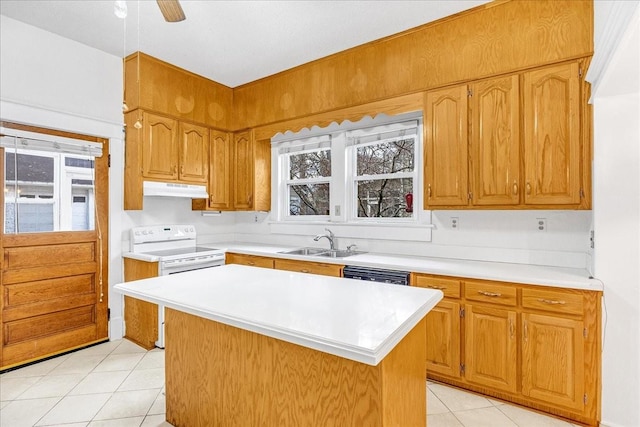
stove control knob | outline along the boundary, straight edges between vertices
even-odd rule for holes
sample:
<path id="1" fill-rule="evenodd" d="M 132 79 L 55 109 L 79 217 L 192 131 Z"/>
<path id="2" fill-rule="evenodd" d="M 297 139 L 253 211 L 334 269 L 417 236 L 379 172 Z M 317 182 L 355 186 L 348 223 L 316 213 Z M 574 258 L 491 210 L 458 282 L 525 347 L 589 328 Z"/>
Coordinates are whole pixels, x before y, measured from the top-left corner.
<path id="1" fill-rule="evenodd" d="M 149 233 L 145 230 L 141 233 L 143 233 L 143 235 L 147 235 Z"/>
<path id="2" fill-rule="evenodd" d="M 154 234 L 154 232 L 155 231 L 151 230 L 149 232 L 150 235 Z"/>
<path id="3" fill-rule="evenodd" d="M 191 227 L 189 231 L 192 232 L 194 232 L 194 227 Z"/>
<path id="4" fill-rule="evenodd" d="M 137 236 L 141 235 L 140 234 L 140 231 L 135 231 L 134 235 L 135 234 Z"/>

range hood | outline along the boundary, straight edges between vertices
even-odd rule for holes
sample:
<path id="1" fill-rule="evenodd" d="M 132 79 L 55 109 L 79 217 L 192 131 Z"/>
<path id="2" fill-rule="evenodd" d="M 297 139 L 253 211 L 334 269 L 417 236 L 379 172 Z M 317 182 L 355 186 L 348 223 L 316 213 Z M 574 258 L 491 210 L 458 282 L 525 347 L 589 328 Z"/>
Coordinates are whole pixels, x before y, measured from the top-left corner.
<path id="1" fill-rule="evenodd" d="M 180 183 L 169 182 L 143 181 L 143 195 L 146 196 L 172 197 L 197 199 L 208 198 L 207 190 L 205 185 L 184 184 Z"/>

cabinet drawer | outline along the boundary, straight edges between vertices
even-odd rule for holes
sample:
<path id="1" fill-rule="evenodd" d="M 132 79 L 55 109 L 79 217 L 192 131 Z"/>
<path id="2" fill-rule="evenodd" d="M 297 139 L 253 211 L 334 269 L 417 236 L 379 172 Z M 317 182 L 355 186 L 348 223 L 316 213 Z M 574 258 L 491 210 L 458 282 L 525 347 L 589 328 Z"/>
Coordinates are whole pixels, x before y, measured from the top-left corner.
<path id="1" fill-rule="evenodd" d="M 268 268 L 274 268 L 274 260 L 271 258 L 258 256 L 238 254 L 230 253 L 226 253 L 226 264 L 236 264 L 259 267 Z"/>
<path id="2" fill-rule="evenodd" d="M 546 289 L 540 289 L 526 288 L 522 290 L 522 304 L 523 308 L 557 312 L 566 314 L 583 315 L 583 297 L 581 293 L 574 293 L 567 291 L 557 291 Z"/>
<path id="3" fill-rule="evenodd" d="M 460 281 L 455 279 L 437 277 L 433 276 L 427 276 L 416 274 L 412 283 L 415 286 L 426 288 L 441 290 L 445 297 L 456 298 L 460 298 Z"/>
<path id="4" fill-rule="evenodd" d="M 517 301 L 516 295 L 517 293 L 517 289 L 515 285 L 504 285 L 491 282 L 471 281 L 465 281 L 465 298 L 468 300 L 478 301 L 503 305 L 508 306 L 515 306 Z"/>
<path id="5" fill-rule="evenodd" d="M 275 268 L 281 270 L 293 271 L 298 272 L 316 274 L 330 276 L 341 277 L 343 266 L 341 265 L 330 264 L 311 262 L 306 262 L 277 259 L 275 261 Z"/>

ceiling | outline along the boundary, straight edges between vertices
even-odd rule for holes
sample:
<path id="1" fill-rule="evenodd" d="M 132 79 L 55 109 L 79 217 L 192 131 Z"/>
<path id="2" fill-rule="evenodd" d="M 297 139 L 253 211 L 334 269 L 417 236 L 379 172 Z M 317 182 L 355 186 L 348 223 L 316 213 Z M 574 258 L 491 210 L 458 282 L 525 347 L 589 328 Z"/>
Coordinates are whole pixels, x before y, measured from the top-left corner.
<path id="1" fill-rule="evenodd" d="M 180 0 L 187 19 L 178 23 L 165 22 L 155 1 L 149 0 L 127 1 L 128 13 L 126 19 L 117 18 L 114 13 L 114 0 L 43 0 L 0 0 L 0 14 L 54 33 L 119 57 L 139 50 L 230 87 L 234 87 L 358 45 L 390 35 L 483 4 L 487 0 L 357 1 L 336 0 L 296 1 L 200 1 Z"/>

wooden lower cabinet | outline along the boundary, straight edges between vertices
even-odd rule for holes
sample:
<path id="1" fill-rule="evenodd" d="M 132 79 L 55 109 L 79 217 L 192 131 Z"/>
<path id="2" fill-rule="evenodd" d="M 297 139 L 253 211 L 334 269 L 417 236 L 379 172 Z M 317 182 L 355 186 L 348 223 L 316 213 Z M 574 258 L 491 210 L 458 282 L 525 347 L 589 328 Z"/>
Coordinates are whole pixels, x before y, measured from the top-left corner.
<path id="1" fill-rule="evenodd" d="M 281 270 L 285 270 L 306 273 L 324 275 L 328 276 L 341 277 L 344 266 L 340 265 L 324 263 L 292 260 L 280 259 L 275 259 L 275 268 Z"/>
<path id="2" fill-rule="evenodd" d="M 130 297 L 124 296 L 124 311 L 125 337 L 146 349 L 153 349 L 158 338 L 158 305 Z M 158 262 L 147 262 L 129 258 L 124 258 L 124 281 L 131 281 L 154 277 L 157 277 L 159 271 Z"/>
<path id="3" fill-rule="evenodd" d="M 587 425 L 599 425 L 600 418 L 601 360 L 601 292 L 450 277 L 413 273 L 412 285 L 443 290 L 444 298 L 427 316 L 427 378 L 525 406 Z"/>
<path id="4" fill-rule="evenodd" d="M 274 268 L 274 259 L 267 257 L 233 253 L 226 253 L 225 258 L 225 264 L 235 264 L 267 268 Z"/>

